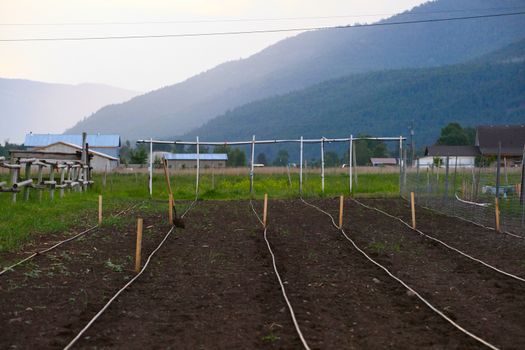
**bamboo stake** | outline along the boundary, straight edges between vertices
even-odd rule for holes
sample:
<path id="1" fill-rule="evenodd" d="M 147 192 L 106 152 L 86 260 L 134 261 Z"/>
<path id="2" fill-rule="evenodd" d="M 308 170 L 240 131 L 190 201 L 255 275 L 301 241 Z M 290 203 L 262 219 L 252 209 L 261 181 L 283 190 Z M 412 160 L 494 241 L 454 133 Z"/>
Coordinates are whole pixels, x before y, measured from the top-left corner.
<path id="1" fill-rule="evenodd" d="M 412 227 L 415 231 L 416 227 L 416 221 L 415 204 L 415 199 L 414 192 L 411 192 L 411 204 L 412 222 Z"/>
<path id="2" fill-rule="evenodd" d="M 342 229 L 343 227 L 343 212 L 344 200 L 344 196 L 342 195 L 340 196 L 339 217 L 339 228 Z"/>
<path id="3" fill-rule="evenodd" d="M 173 223 L 173 196 L 171 193 L 169 196 L 169 224 L 172 225 Z"/>
<path id="4" fill-rule="evenodd" d="M 267 210 L 268 198 L 268 194 L 265 193 L 264 198 L 263 216 L 263 227 L 266 228 L 267 226 Z"/>
<path id="5" fill-rule="evenodd" d="M 101 225 L 102 223 L 102 195 L 99 195 L 98 198 L 98 224 Z"/>
<path id="6" fill-rule="evenodd" d="M 140 272 L 141 266 L 141 245 L 142 239 L 143 223 L 143 219 L 138 217 L 137 222 L 137 231 L 136 248 L 135 267 L 135 271 L 136 273 Z"/>
<path id="7" fill-rule="evenodd" d="M 496 232 L 499 233 L 501 232 L 500 227 L 500 218 L 499 201 L 497 196 L 495 199 L 495 216 Z"/>

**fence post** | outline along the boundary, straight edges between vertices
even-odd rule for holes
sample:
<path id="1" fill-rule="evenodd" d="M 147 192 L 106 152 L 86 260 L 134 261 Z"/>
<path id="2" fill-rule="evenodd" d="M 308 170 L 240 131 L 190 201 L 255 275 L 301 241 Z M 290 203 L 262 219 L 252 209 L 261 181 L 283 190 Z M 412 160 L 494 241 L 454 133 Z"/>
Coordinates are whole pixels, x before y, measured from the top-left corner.
<path id="1" fill-rule="evenodd" d="M 299 180 L 300 184 L 299 185 L 299 189 L 300 195 L 302 195 L 303 189 L 303 136 L 301 136 L 300 141 L 300 173 Z"/>
<path id="2" fill-rule="evenodd" d="M 101 225 L 102 223 L 102 216 L 103 218 L 102 211 L 102 195 L 99 195 L 98 198 L 98 225 Z"/>
<path id="3" fill-rule="evenodd" d="M 339 215 L 339 228 L 342 229 L 343 227 L 343 212 L 344 200 L 344 196 L 342 195 L 340 196 Z"/>
<path id="4" fill-rule="evenodd" d="M 263 227 L 266 228 L 267 226 L 267 211 L 268 199 L 268 195 L 269 194 L 265 193 L 264 198 L 263 215 Z"/>
<path id="5" fill-rule="evenodd" d="M 496 182 L 496 197 L 498 197 L 499 199 L 500 185 L 500 172 L 501 154 L 501 141 L 499 141 L 498 146 L 497 163 Z"/>
<path id="6" fill-rule="evenodd" d="M 199 190 L 199 186 L 200 168 L 200 153 L 199 138 L 197 135 L 196 140 L 196 146 L 197 158 L 196 163 L 197 167 L 196 180 L 196 196 L 198 196 Z"/>
<path id="7" fill-rule="evenodd" d="M 254 154 L 255 150 L 254 151 L 255 145 L 255 135 L 252 136 L 251 152 L 251 156 L 250 173 L 250 193 L 253 198 L 254 188 L 254 162 L 255 158 Z"/>
<path id="8" fill-rule="evenodd" d="M 410 195 L 411 207 L 412 223 L 412 227 L 415 231 L 416 227 L 416 221 L 415 204 L 415 199 L 414 192 L 411 192 Z"/>
<path id="9" fill-rule="evenodd" d="M 402 184 L 403 168 L 402 162 L 403 162 L 402 158 L 403 151 L 402 140 L 402 136 L 399 136 L 399 184 L 400 196 L 402 196 L 403 192 Z"/>
<path id="10" fill-rule="evenodd" d="M 499 199 L 497 196 L 495 199 L 495 228 L 496 232 L 500 233 L 501 232 L 500 227 L 500 216 L 499 203 Z"/>
<path id="11" fill-rule="evenodd" d="M 525 192 L 525 145 L 523 145 L 523 153 L 521 157 L 521 177 L 520 196 L 520 204 L 523 205 L 525 204 L 525 195 L 522 193 Z"/>
<path id="12" fill-rule="evenodd" d="M 136 273 L 140 272 L 141 268 L 141 245 L 142 239 L 143 223 L 143 219 L 138 217 L 137 222 L 137 233 L 136 246 L 135 267 L 135 271 Z"/>
<path id="13" fill-rule="evenodd" d="M 349 171 L 349 192 L 351 196 L 353 189 L 353 176 L 352 172 L 353 162 L 353 135 L 350 135 L 349 146 L 349 165 L 348 163 Z"/>
<path id="14" fill-rule="evenodd" d="M 14 167 L 10 169 L 11 175 L 11 185 L 13 185 L 18 182 L 18 178 L 19 170 L 20 166 L 18 167 Z M 17 194 L 18 193 L 14 192 L 12 194 L 12 203 L 16 203 L 17 198 Z M 12 164 L 16 164 L 15 160 L 13 158 L 11 162 Z"/>
<path id="15" fill-rule="evenodd" d="M 321 140 L 321 189 L 323 194 L 324 194 L 325 182 L 325 171 L 324 166 L 325 168 L 324 157 L 324 137 L 322 137 Z"/>
<path id="16" fill-rule="evenodd" d="M 151 198 L 152 196 L 152 187 L 153 169 L 153 142 L 151 137 L 150 139 L 150 152 L 149 171 L 149 192 Z"/>
<path id="17" fill-rule="evenodd" d="M 50 187 L 49 191 L 50 195 L 50 200 L 54 200 L 55 185 L 52 182 L 54 181 L 55 171 L 54 172 L 56 164 L 51 164 L 50 167 Z M 85 181 L 85 179 L 82 180 Z"/>
<path id="18" fill-rule="evenodd" d="M 449 166 L 450 158 L 448 155 L 446 158 L 446 166 L 445 183 L 445 198 L 448 199 L 449 195 Z"/>

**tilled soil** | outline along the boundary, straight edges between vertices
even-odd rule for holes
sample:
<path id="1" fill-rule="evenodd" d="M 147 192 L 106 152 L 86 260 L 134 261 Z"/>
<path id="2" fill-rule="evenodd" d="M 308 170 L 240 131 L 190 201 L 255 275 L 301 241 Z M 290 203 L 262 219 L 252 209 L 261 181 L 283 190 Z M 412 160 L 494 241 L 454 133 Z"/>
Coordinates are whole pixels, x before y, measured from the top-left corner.
<path id="1" fill-rule="evenodd" d="M 497 346 L 507 349 L 525 349 L 525 317 L 522 312 L 525 308 L 525 283 L 496 272 L 420 235 L 396 220 L 346 200 L 345 205 L 345 225 L 347 233 L 368 253 L 419 292 L 448 316 L 470 331 Z M 456 235 L 463 238 L 454 241 L 457 248 L 463 247 L 467 237 L 473 240 L 495 233 L 463 222 L 437 215 L 434 219 L 434 227 L 455 227 Z M 406 209 L 403 202 L 399 201 L 381 201 L 381 208 L 390 213 L 397 213 Z M 335 216 L 338 212 L 338 200 L 311 201 Z M 474 248 L 478 244 L 466 245 L 473 256 L 483 259 L 492 248 L 490 238 L 485 240 L 485 251 L 479 253 Z M 498 251 L 492 251 L 492 259 L 499 255 L 502 268 L 508 266 L 503 261 L 510 252 L 517 253 L 514 245 L 509 252 L 504 250 L 504 245 L 499 245 Z M 418 225 L 424 232 L 427 227 L 420 210 Z M 524 269 L 517 268 L 512 270 L 523 276 Z M 448 238 L 441 230 L 438 238 Z M 438 236 L 437 230 L 433 230 L 432 235 Z M 451 234 L 452 230 L 443 230 Z M 521 257 L 525 251 L 521 249 Z M 436 223 L 437 218 L 442 222 Z"/>
<path id="2" fill-rule="evenodd" d="M 425 233 L 441 240 L 452 246 L 478 258 L 494 266 L 521 277 L 525 279 L 525 239 L 515 237 L 483 228 L 456 218 L 452 218 L 420 207 L 416 207 L 417 228 Z M 360 201 L 366 204 L 383 210 L 402 219 L 407 223 L 411 223 L 411 216 L 410 203 L 402 199 L 369 199 Z"/>
<path id="3" fill-rule="evenodd" d="M 135 244 L 136 238 L 135 216 L 131 216 L 127 225 L 121 227 L 103 226 L 42 256 L 37 256 L 30 261 L 0 276 L 0 349 L 63 348 L 117 290 L 133 276 Z M 169 228 L 163 214 L 150 214 L 144 217 L 143 254 L 148 254 L 158 243 L 162 234 L 167 232 Z"/>
<path id="4" fill-rule="evenodd" d="M 75 348 L 156 348 L 199 349 L 266 348 L 295 349 L 301 346 L 276 278 L 260 224 L 246 201 L 210 201 L 200 203 L 186 215 L 186 230 L 175 230 L 155 256 L 145 273 L 111 305 L 78 342 Z M 268 238 L 276 256 L 277 266 L 307 342 L 312 348 L 333 349 L 347 348 L 364 349 L 470 349 L 483 347 L 450 325 L 353 248 L 332 225 L 329 217 L 297 200 L 270 200 Z M 0 323 L 1 327 L 0 348 L 63 348 L 117 290 L 132 277 L 135 231 L 134 224 L 112 229 L 101 229 L 81 240 L 72 242 L 48 256 L 37 257 L 34 262 L 0 277 Z M 400 223 L 346 201 L 346 231 L 373 257 L 417 290 L 436 306 L 467 329 L 498 346 L 509 349 L 525 347 L 525 317 L 519 314 L 525 305 L 524 284 L 493 272 L 424 239 Z M 145 215 L 144 260 L 169 230 L 163 213 Z M 315 205 L 337 214 L 338 200 L 316 200 Z M 254 205 L 261 214 L 261 202 Z"/>

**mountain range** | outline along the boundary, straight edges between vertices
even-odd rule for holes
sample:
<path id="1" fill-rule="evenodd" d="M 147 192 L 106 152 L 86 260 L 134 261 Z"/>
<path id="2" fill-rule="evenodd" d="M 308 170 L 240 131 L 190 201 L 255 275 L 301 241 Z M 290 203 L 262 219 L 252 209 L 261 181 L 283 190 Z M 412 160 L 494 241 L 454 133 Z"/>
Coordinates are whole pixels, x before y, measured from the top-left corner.
<path id="1" fill-rule="evenodd" d="M 397 85 L 416 77 L 411 73 L 403 70 L 439 67 L 466 62 L 525 38 L 525 27 L 522 16 L 504 17 L 403 25 L 360 26 L 349 28 L 329 29 L 306 32 L 279 42 L 248 58 L 225 63 L 182 82 L 138 96 L 125 103 L 107 106 L 66 131 L 78 133 L 82 131 L 110 133 L 118 133 L 125 139 L 150 138 L 171 138 L 195 134 L 195 130 L 211 120 L 247 103 L 303 89 L 321 82 L 345 77 L 346 84 L 340 80 L 341 88 L 352 88 L 354 99 L 367 92 L 356 87 L 364 85 L 373 90 L 368 80 L 380 81 L 386 70 L 398 70 L 390 79 L 391 91 L 395 92 Z M 523 0 L 440 0 L 429 2 L 380 22 L 382 25 L 396 22 L 508 12 L 525 4 Z M 382 124 L 384 119 L 396 125 L 396 116 L 384 109 L 383 119 L 364 118 L 365 124 L 356 124 L 356 132 L 369 132 L 373 123 Z M 319 119 L 312 125 L 316 116 L 312 114 L 310 124 L 319 133 L 329 134 L 331 130 L 339 130 Z M 256 127 L 244 124 L 240 119 L 241 124 L 231 125 L 231 136 L 237 128 L 252 128 L 251 133 L 260 134 Z M 384 96 L 369 96 L 368 101 L 373 104 L 379 102 Z M 275 126 L 273 135 L 278 138 L 284 130 Z M 464 112 L 456 111 L 455 116 L 460 122 Z M 372 76 L 360 75 L 368 72 L 377 72 Z M 356 74 L 360 76 L 346 80 L 348 76 Z M 415 119 L 419 115 L 415 114 L 411 118 Z M 356 84 L 353 88 L 347 84 Z M 323 85 L 312 88 L 320 89 Z M 439 75 L 439 71 L 431 71 Z"/>
<path id="2" fill-rule="evenodd" d="M 451 122 L 459 122 L 465 126 L 475 126 L 481 124 L 522 124 L 525 120 L 525 39 L 498 50 L 465 63 L 441 67 L 391 70 L 351 75 L 323 82 L 304 89 L 250 103 L 234 109 L 210 121 L 203 126 L 185 135 L 182 139 L 192 139 L 197 135 L 206 140 L 249 140 L 254 133 L 259 138 L 296 138 L 302 135 L 307 138 L 332 137 L 348 137 L 352 131 L 377 136 L 388 136 L 407 135 L 409 125 L 414 125 L 416 145 L 423 147 L 437 140 L 441 128 Z"/>
<path id="3" fill-rule="evenodd" d="M 73 85 L 48 83 L 19 79 L 6 79 L 0 78 L 0 117 L 2 121 L 2 127 L 0 127 L 0 141 L 8 140 L 17 143 L 23 142 L 25 134 L 31 131 L 37 133 L 61 133 L 69 126 L 73 125 L 82 119 L 108 104 L 124 102 L 137 95 L 137 92 L 100 84 L 85 84 Z"/>

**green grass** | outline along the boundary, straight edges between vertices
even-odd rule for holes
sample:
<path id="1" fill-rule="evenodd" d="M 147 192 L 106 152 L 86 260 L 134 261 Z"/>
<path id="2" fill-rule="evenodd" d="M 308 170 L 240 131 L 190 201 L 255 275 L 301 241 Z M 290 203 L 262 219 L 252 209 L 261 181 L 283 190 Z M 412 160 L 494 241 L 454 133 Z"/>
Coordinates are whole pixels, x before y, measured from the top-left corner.
<path id="1" fill-rule="evenodd" d="M 86 192 L 70 192 L 66 189 L 64 198 L 59 198 L 59 190 L 55 190 L 55 198 L 51 202 L 48 191 L 30 190 L 29 200 L 25 202 L 23 192 L 18 194 L 16 203 L 11 203 L 11 193 L 0 193 L 0 252 L 15 250 L 28 241 L 35 235 L 86 228 L 97 223 L 98 194 L 102 194 L 105 219 L 107 225 L 122 226 L 121 220 L 109 218 L 109 211 L 114 213 L 140 201 L 147 200 L 142 204 L 141 211 L 158 210 L 165 205 L 158 200 L 167 200 L 168 196 L 164 174 L 155 174 L 153 180 L 153 201 L 149 201 L 148 182 L 148 174 L 110 174 L 107 179 L 106 186 L 102 188 L 100 175 L 94 175 L 95 184 Z M 202 174 L 200 178 L 199 198 L 220 200 L 243 199 L 250 199 L 248 169 L 245 175 L 218 175 Z M 255 197 L 261 199 L 266 192 L 272 198 L 293 198 L 299 195 L 299 174 L 292 174 L 292 187 L 286 174 L 255 174 L 254 182 Z M 399 174 L 360 174 L 355 196 L 399 196 Z M 348 194 L 348 174 L 326 174 L 325 179 L 325 193 L 321 192 L 321 175 L 308 173 L 304 177 L 303 194 L 307 197 L 327 197 Z M 195 198 L 195 175 L 172 175 L 171 180 L 175 200 L 191 200 Z M 0 174 L 0 180 L 7 180 L 8 174 Z M 178 203 L 177 208 L 182 208 Z"/>

